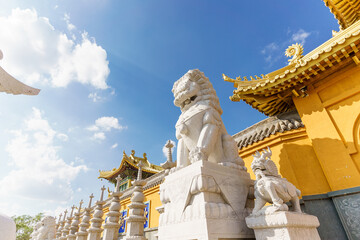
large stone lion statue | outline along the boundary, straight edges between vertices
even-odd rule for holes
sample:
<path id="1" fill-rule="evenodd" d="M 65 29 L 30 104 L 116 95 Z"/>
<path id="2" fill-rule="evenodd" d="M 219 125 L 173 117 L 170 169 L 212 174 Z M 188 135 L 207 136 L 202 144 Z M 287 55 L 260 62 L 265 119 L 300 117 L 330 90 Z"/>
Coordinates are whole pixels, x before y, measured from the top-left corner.
<path id="1" fill-rule="evenodd" d="M 31 240 L 54 240 L 56 237 L 56 225 L 55 218 L 51 216 L 44 216 L 41 221 L 36 224 L 34 231 L 31 235 Z"/>
<path id="2" fill-rule="evenodd" d="M 177 156 L 177 168 L 185 167 L 196 161 L 209 161 L 224 165 L 246 170 L 243 160 L 239 157 L 236 144 L 231 136 L 227 132 L 221 118 L 222 110 L 220 106 L 218 98 L 214 89 L 208 78 L 199 69 L 190 70 L 178 80 L 174 84 L 172 91 L 174 95 L 174 104 L 180 108 L 182 112 L 176 124 L 176 138 L 178 139 Z"/>
<path id="3" fill-rule="evenodd" d="M 288 207 L 285 203 L 289 201 L 292 203 L 293 211 L 302 213 L 301 212 L 299 201 L 299 197 L 301 193 L 293 184 L 287 181 L 287 179 L 283 178 L 278 174 L 278 170 L 275 164 L 271 159 L 272 152 L 269 147 L 267 150 L 263 150 L 261 154 L 257 151 L 254 156 L 253 154 L 254 159 L 251 165 L 252 170 L 256 176 L 256 179 L 254 187 L 255 202 L 255 206 L 252 213 L 253 215 L 270 214 L 277 211 L 288 211 Z M 267 202 L 273 204 L 273 205 L 263 208 Z"/>

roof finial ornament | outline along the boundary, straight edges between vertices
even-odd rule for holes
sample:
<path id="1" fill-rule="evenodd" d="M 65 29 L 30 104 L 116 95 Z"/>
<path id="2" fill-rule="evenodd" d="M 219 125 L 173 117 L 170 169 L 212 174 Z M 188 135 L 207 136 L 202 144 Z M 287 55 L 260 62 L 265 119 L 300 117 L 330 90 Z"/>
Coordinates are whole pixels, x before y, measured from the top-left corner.
<path id="1" fill-rule="evenodd" d="M 299 63 L 301 59 L 303 56 L 303 46 L 301 44 L 297 43 L 290 46 L 286 49 L 285 54 L 288 58 L 289 57 L 293 56 L 293 58 L 288 60 L 289 61 L 289 65 Z"/>

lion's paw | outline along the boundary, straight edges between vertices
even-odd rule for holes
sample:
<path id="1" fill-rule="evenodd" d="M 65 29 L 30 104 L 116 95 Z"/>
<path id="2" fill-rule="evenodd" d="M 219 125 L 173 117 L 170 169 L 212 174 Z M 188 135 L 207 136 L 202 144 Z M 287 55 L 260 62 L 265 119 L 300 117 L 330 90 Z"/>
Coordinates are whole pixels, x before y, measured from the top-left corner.
<path id="1" fill-rule="evenodd" d="M 202 148 L 198 147 L 196 147 L 190 152 L 189 156 L 190 162 L 193 163 L 197 161 L 201 161 L 199 160 L 205 161 L 209 158 L 208 157 L 207 155 Z"/>

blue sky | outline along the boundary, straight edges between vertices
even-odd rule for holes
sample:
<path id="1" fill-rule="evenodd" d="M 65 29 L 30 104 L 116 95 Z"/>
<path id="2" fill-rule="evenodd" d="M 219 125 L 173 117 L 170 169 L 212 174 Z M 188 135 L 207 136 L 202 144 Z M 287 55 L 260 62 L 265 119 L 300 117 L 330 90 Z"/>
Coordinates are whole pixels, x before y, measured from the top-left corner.
<path id="1" fill-rule="evenodd" d="M 146 152 L 151 163 L 158 164 L 166 160 L 161 149 L 168 139 L 176 140 L 174 126 L 181 111 L 173 105 L 172 84 L 190 69 L 199 68 L 209 78 L 217 92 L 223 111 L 223 120 L 229 133 L 234 134 L 266 117 L 244 103 L 232 103 L 228 97 L 232 95 L 233 85 L 222 80 L 222 72 L 231 77 L 265 74 L 285 66 L 287 62 L 284 52 L 288 46 L 297 42 L 304 44 L 305 54 L 331 37 L 331 30 L 338 30 L 338 23 L 322 1 L 297 1 L 293 0 L 261 1 L 210 0 L 182 1 L 155 0 L 149 1 L 81 0 L 77 1 L 63 0 L 15 1 L 0 0 L 0 48 L 5 56 L 0 64 L 6 71 L 21 81 L 41 89 L 39 96 L 16 96 L 0 93 L 0 115 L 1 119 L 0 136 L 0 211 L 8 215 L 33 214 L 44 211 L 54 215 L 83 199 L 87 202 L 89 194 L 93 193 L 99 197 L 101 184 L 110 185 L 97 179 L 99 170 L 108 170 L 119 166 L 123 150 L 129 153 L 133 148 L 138 156 Z"/>

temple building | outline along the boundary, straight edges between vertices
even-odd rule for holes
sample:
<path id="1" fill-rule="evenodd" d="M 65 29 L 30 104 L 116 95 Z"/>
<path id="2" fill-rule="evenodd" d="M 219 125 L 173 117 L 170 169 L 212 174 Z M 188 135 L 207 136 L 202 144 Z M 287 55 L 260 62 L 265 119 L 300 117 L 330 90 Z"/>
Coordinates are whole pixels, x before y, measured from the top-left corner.
<path id="1" fill-rule="evenodd" d="M 360 233 L 360 152 L 360 70 L 359 66 L 360 60 L 360 2 L 343 0 L 324 0 L 326 4 L 339 22 L 340 32 L 333 32 L 333 37 L 312 51 L 303 56 L 303 47 L 299 44 L 295 44 L 289 47 L 284 54 L 293 58 L 289 60 L 289 65 L 260 77 L 238 78 L 233 79 L 224 75 L 224 80 L 234 84 L 235 89 L 230 99 L 234 101 L 242 101 L 270 117 L 234 135 L 239 147 L 239 152 L 249 170 L 254 152 L 268 146 L 272 149 L 274 162 L 276 162 L 282 176 L 295 184 L 302 193 L 302 206 L 304 212 L 317 216 L 320 222 L 319 232 L 322 239 L 360 239 Z"/>
<path id="2" fill-rule="evenodd" d="M 138 163 L 142 162 L 142 178 L 147 180 L 147 184 L 144 186 L 145 204 L 146 205 L 144 213 L 147 220 L 144 226 L 145 236 L 149 239 L 155 239 L 155 235 L 157 234 L 157 229 L 160 215 L 156 208 L 162 205 L 159 196 L 159 187 L 165 176 L 164 168 L 150 163 L 147 158 L 146 153 L 144 153 L 142 157 L 135 156 L 135 152 L 133 149 L 130 155 L 127 155 L 124 150 L 121 162 L 118 168 L 115 168 L 109 171 L 99 171 L 99 179 L 104 179 L 112 183 L 116 183 L 116 177 L 120 175 L 122 179 L 119 185 L 119 189 L 123 194 L 120 199 L 121 209 L 120 222 L 119 239 L 125 238 L 127 225 L 125 219 L 128 215 L 129 211 L 128 205 L 131 203 L 130 199 L 133 192 L 131 182 L 136 179 L 138 172 Z M 110 197 L 104 207 L 104 217 L 109 210 L 110 202 Z"/>
<path id="3" fill-rule="evenodd" d="M 119 167 L 113 169 L 109 171 L 103 171 L 99 170 L 99 179 L 105 179 L 115 184 L 116 182 L 116 178 L 119 174 L 122 179 L 120 183 L 120 188 L 122 191 L 128 189 L 131 185 L 131 181 L 135 180 L 138 172 L 138 168 L 137 164 L 141 161 L 143 166 L 142 171 L 142 178 L 146 179 L 155 174 L 160 172 L 164 169 L 161 167 L 150 163 L 147 159 L 146 153 L 144 153 L 142 158 L 135 156 L 135 152 L 133 149 L 129 157 L 124 150 L 123 157 Z"/>

